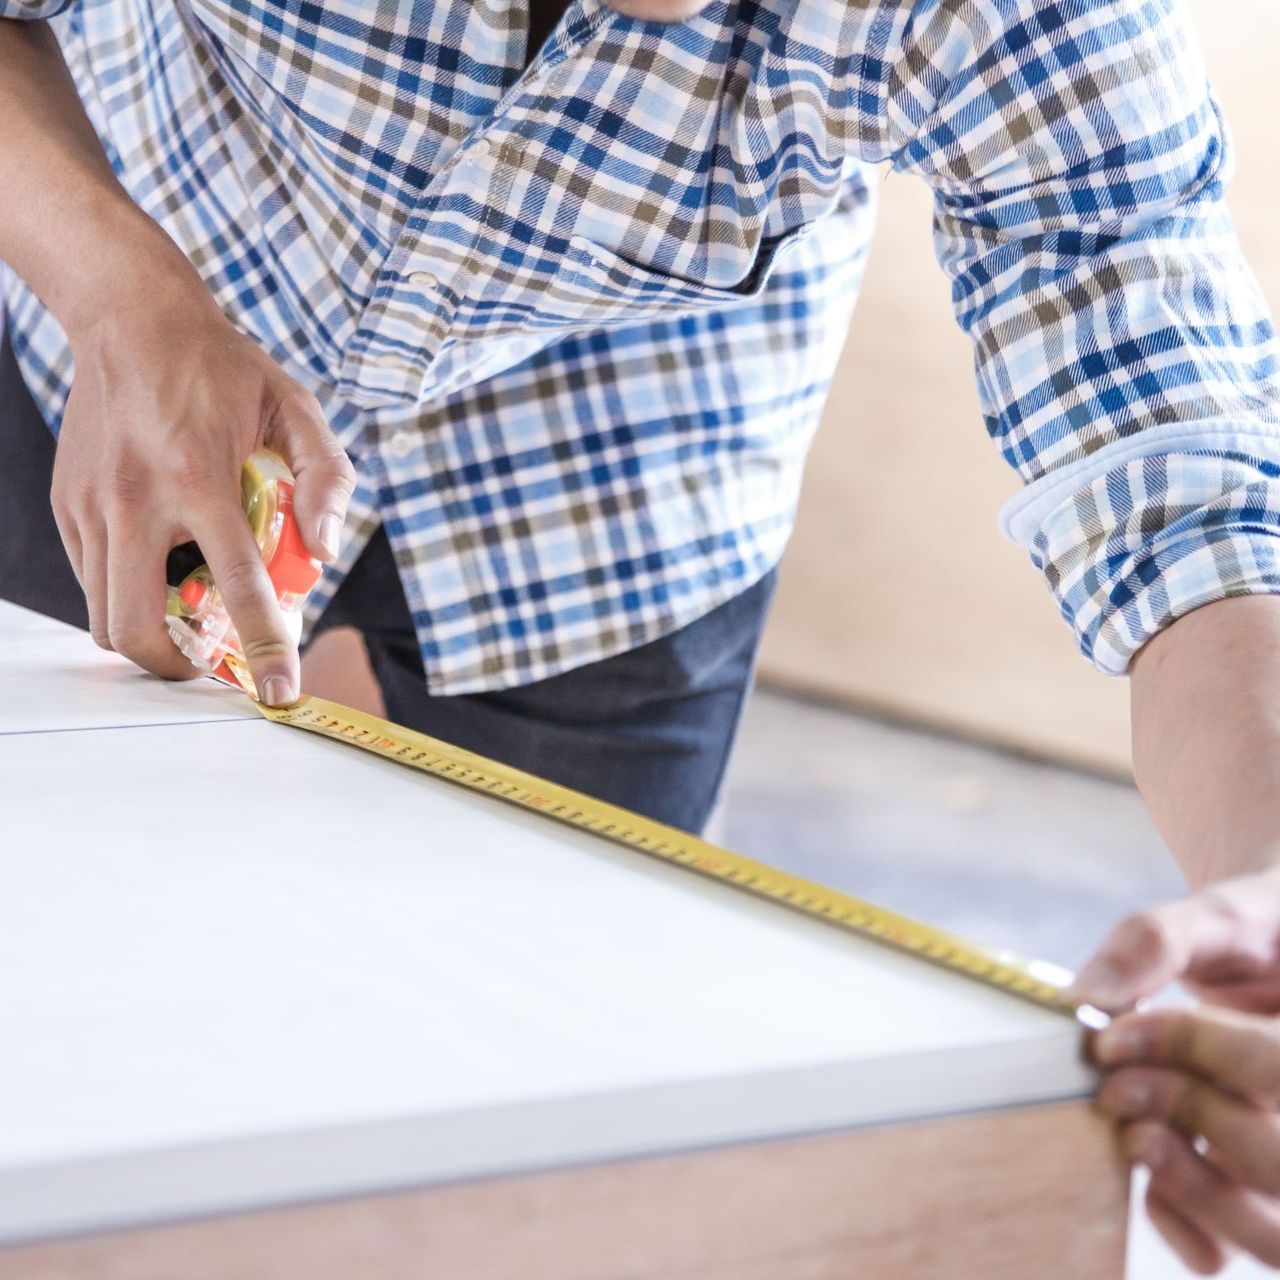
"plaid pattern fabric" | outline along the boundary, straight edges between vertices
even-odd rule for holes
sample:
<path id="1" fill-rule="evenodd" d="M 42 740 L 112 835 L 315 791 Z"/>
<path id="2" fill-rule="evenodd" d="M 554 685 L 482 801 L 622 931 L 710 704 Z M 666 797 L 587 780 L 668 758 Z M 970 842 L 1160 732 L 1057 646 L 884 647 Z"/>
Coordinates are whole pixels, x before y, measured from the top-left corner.
<path id="1" fill-rule="evenodd" d="M 1223 211 L 1227 140 L 1177 0 L 715 0 L 691 21 L 664 28 L 575 0 L 527 69 L 523 0 L 404 0 L 303 4 L 294 0 L 79 0 L 54 23 L 87 107 L 127 190 L 182 246 L 227 314 L 320 397 L 360 472 L 344 550 L 314 601 L 318 611 L 381 519 L 396 551 L 433 691 L 466 692 L 531 681 L 651 640 L 700 616 L 759 578 L 783 553 L 804 458 L 843 338 L 871 231 L 876 164 L 922 176 L 936 193 L 936 242 L 961 324 L 972 338 L 987 430 L 1027 484 L 1001 520 L 1045 574 L 1084 653 L 1104 672 L 1121 673 L 1140 644 L 1182 612 L 1226 595 L 1277 590 L 1277 360 L 1272 328 Z M 7 289 L 16 352 L 55 429 L 73 372 L 64 337 L 39 302 L 16 280 Z M 0 0 L 2 16 L 51 17 L 63 0 Z"/>

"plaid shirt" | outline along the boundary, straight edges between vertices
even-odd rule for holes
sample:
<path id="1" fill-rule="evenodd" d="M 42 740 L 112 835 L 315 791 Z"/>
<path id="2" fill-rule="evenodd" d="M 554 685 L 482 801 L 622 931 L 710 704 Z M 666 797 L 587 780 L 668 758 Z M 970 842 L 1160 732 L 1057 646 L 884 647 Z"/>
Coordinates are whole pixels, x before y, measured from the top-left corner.
<path id="1" fill-rule="evenodd" d="M 664 28 L 576 0 L 527 70 L 520 0 L 81 0 L 0 0 L 0 16 L 58 17 L 55 26 L 90 115 L 127 190 L 182 246 L 229 317 L 320 397 L 360 472 L 344 551 L 315 601 L 319 610 L 381 519 L 396 551 L 432 690 L 456 693 L 532 681 L 662 636 L 739 592 L 778 561 L 790 529 L 804 455 L 839 353 L 871 230 L 876 164 L 921 176 L 935 191 L 937 247 L 961 324 L 972 338 L 987 430 L 1027 484 L 1001 518 L 1045 575 L 1084 653 L 1104 672 L 1121 674 L 1138 646 L 1178 615 L 1221 596 L 1280 590 L 1278 386 L 1273 332 L 1224 210 L 1225 135 L 1178 0 L 715 0 L 694 20 Z M 73 372 L 64 335 L 36 298 L 15 280 L 7 291 L 16 354 L 55 428 Z"/>

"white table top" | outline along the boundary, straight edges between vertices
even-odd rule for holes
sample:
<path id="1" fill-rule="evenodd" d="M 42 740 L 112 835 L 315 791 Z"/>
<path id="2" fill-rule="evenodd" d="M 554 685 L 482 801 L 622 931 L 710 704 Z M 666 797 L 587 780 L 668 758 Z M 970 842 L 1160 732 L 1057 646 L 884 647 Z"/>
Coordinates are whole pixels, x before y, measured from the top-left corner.
<path id="1" fill-rule="evenodd" d="M 83 729 L 257 717 L 253 709 L 235 691 L 209 680 L 178 684 L 154 679 L 125 659 L 98 648 L 85 633 L 0 600 L 0 735 L 26 732 Z"/>
<path id="2" fill-rule="evenodd" d="M 32 622 L 0 611 L 0 690 L 7 700 L 17 663 L 33 689 L 19 718 L 6 703 L 4 721 L 62 728 L 0 737 L 0 1241 L 369 1190 L 1077 1096 L 1090 1086 L 1069 1020 L 517 809 L 283 726 L 241 718 L 237 695 L 92 672 L 117 669 L 85 636 L 49 633 L 48 645 L 11 645 Z M 106 707 L 128 703 L 127 689 L 148 705 L 142 724 L 105 728 Z"/>

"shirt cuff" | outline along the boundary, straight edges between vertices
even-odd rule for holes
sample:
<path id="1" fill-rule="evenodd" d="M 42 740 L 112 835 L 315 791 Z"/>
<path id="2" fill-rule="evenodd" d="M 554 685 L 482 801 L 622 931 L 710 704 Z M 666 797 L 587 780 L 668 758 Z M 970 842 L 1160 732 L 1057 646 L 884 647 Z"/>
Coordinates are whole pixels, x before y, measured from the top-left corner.
<path id="1" fill-rule="evenodd" d="M 1214 431 L 1200 435 L 1201 447 L 1143 453 L 1089 468 L 1091 476 L 1062 497 L 1061 477 L 1047 477 L 1004 508 L 1004 531 L 1030 550 L 1033 563 L 1043 572 L 1083 655 L 1104 675 L 1124 676 L 1135 653 L 1152 637 L 1177 618 L 1202 605 L 1233 596 L 1280 593 L 1280 429 L 1236 433 L 1249 447 L 1214 442 Z"/>

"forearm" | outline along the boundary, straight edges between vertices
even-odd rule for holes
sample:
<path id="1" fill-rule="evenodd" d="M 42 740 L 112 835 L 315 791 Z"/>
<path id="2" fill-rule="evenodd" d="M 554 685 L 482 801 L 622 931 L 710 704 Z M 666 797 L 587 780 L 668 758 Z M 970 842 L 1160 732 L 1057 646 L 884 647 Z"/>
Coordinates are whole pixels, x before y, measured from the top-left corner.
<path id="1" fill-rule="evenodd" d="M 1159 830 L 1194 888 L 1234 875 L 1280 865 L 1280 673 L 1280 597 L 1262 594 L 1225 599 L 1191 611 L 1152 638 L 1133 660 L 1130 675 L 1134 764 L 1138 785 Z"/>
<path id="2" fill-rule="evenodd" d="M 0 254 L 47 304 L 73 339 L 107 308 L 117 309 L 134 296 L 155 295 L 155 289 L 171 287 L 194 294 L 200 283 L 197 275 L 163 231 L 135 205 L 114 175 L 80 101 L 53 34 L 44 22 L 0 20 L 0 203 Z"/>

